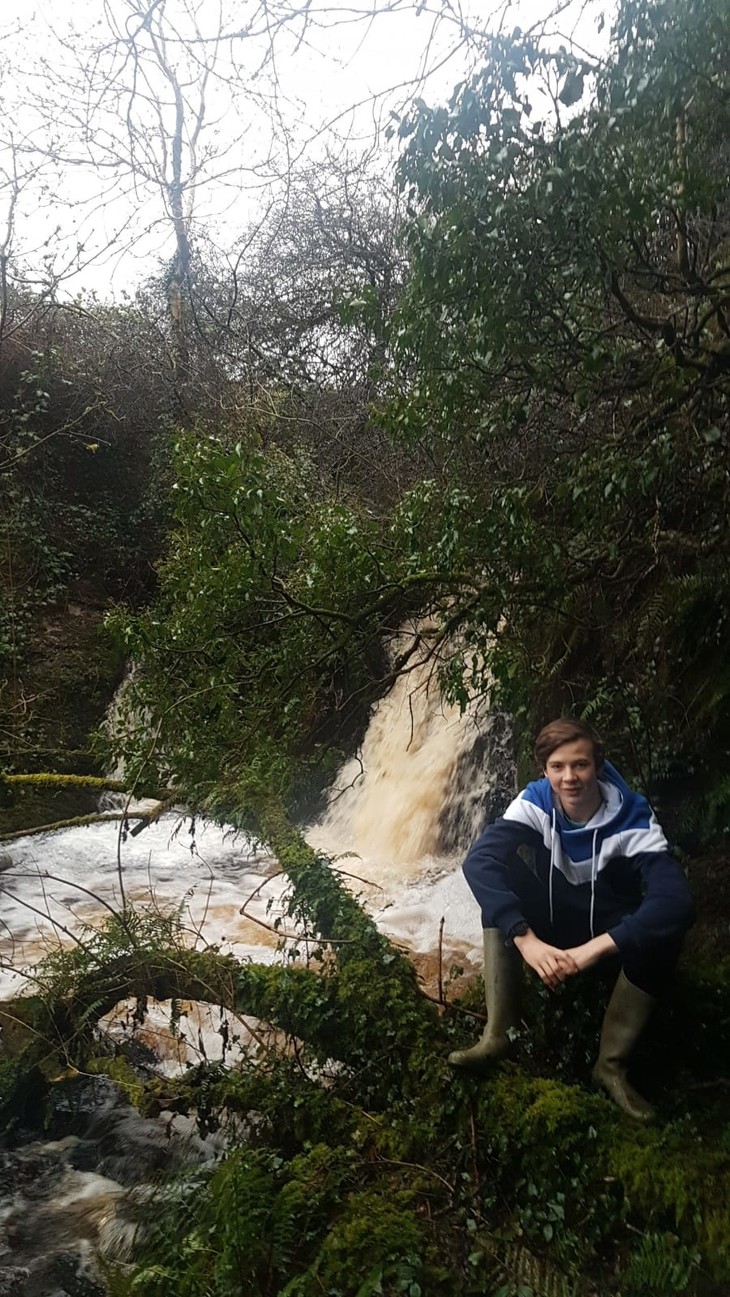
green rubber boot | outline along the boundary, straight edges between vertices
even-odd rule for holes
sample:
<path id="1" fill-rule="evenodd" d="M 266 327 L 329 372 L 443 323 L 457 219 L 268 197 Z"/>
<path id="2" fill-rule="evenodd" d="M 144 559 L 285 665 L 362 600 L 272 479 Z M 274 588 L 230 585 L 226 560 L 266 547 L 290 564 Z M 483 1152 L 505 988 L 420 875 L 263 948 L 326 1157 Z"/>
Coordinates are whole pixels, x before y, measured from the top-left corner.
<path id="1" fill-rule="evenodd" d="M 652 1013 L 655 1002 L 654 998 L 628 981 L 622 969 L 618 978 L 606 1010 L 601 1033 L 598 1058 L 592 1073 L 594 1082 L 604 1088 L 620 1109 L 635 1120 L 649 1122 L 655 1117 L 655 1109 L 627 1082 L 627 1067 L 630 1056 Z"/>
<path id="2" fill-rule="evenodd" d="M 505 1056 L 511 1048 L 512 1042 L 508 1033 L 519 1026 L 522 982 L 521 957 L 515 947 L 505 945 L 505 939 L 498 928 L 483 929 L 485 997 L 488 1021 L 480 1040 L 470 1048 L 452 1052 L 448 1058 L 449 1064 L 477 1071 L 485 1069 L 492 1062 Z"/>

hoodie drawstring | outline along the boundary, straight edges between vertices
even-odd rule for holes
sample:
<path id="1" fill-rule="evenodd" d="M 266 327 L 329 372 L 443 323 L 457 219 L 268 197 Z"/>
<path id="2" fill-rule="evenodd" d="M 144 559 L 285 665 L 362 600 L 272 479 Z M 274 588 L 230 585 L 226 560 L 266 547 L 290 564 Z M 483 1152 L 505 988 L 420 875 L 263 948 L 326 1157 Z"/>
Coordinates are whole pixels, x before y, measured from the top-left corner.
<path id="1" fill-rule="evenodd" d="M 594 924 L 595 895 L 596 887 L 597 862 L 596 847 L 596 842 L 599 831 L 597 827 L 593 832 L 592 849 L 591 874 L 591 892 L 590 915 L 590 928 L 591 938 L 595 937 Z"/>
<path id="2" fill-rule="evenodd" d="M 552 929 L 554 918 L 553 889 L 553 878 L 555 866 L 555 860 L 557 841 L 558 836 L 556 824 L 556 811 L 553 807 L 552 816 L 551 841 L 551 848 L 549 878 L 549 905 L 550 923 Z"/>
<path id="3" fill-rule="evenodd" d="M 556 823 L 556 811 L 553 807 L 551 827 L 551 847 L 549 877 L 549 911 L 551 928 L 554 923 L 553 883 L 559 839 L 559 834 Z M 597 858 L 596 845 L 599 832 L 598 826 L 593 832 L 592 845 L 591 870 L 590 930 L 591 938 L 595 937 L 594 921 L 597 867 Z"/>

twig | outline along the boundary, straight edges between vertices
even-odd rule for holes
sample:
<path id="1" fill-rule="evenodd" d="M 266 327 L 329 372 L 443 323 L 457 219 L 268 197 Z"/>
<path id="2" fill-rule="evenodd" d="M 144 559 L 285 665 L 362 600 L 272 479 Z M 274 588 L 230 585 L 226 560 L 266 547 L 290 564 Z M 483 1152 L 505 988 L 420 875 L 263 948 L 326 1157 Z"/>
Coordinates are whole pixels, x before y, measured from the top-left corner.
<path id="1" fill-rule="evenodd" d="M 124 810 L 126 818 L 129 818 L 129 810 L 142 776 L 142 772 L 154 753 L 166 713 L 160 719 L 150 744 L 149 749 L 128 793 Z M 117 837 L 117 872 L 122 904 L 121 921 L 123 926 L 126 930 L 127 902 L 123 874 L 122 847 L 125 836 L 124 825 L 121 823 Z"/>
<path id="2" fill-rule="evenodd" d="M 317 944 L 334 946 L 334 945 L 357 944 L 357 939 L 344 939 L 326 938 L 305 934 L 289 933 L 249 914 L 247 908 L 269 882 L 272 882 L 275 878 L 285 876 L 286 871 L 279 870 L 261 881 L 239 909 L 239 914 L 285 940 L 302 941 L 306 943 L 313 942 Z M 368 880 L 358 879 L 358 881 L 366 882 Z M 355 875 L 346 875 L 351 877 Z"/>
<path id="3" fill-rule="evenodd" d="M 437 1172 L 435 1172 L 432 1168 L 410 1162 L 380 1157 L 378 1157 L 378 1162 L 384 1164 L 413 1169 L 430 1175 L 439 1180 L 448 1190 L 452 1197 L 456 1191 L 454 1186 Z"/>
<path id="4" fill-rule="evenodd" d="M 487 1018 L 485 1014 L 468 1009 L 458 1004 L 451 1002 L 446 1002 L 445 1004 L 436 997 L 430 995 L 421 988 L 421 993 L 424 998 L 435 1004 L 448 1008 L 449 1012 L 455 1012 L 463 1015 L 482 1023 L 483 1024 L 487 1022 Z"/>
<path id="5" fill-rule="evenodd" d="M 379 885 L 370 880 L 360 877 L 342 869 L 330 862 L 330 868 L 335 872 L 339 873 L 345 877 L 353 879 L 382 892 L 384 889 Z"/>
<path id="6" fill-rule="evenodd" d="M 0 891 L 3 892 L 18 904 L 23 906 L 43 919 L 48 921 L 54 928 L 63 932 L 82 949 L 93 958 L 95 958 L 93 950 L 58 920 L 53 918 L 49 912 L 45 912 L 32 905 L 31 903 L 17 896 L 4 887 L 0 885 Z"/>
<path id="7" fill-rule="evenodd" d="M 445 1005 L 443 982 L 443 971 L 442 967 L 443 951 L 443 938 L 445 922 L 445 916 L 441 916 L 439 927 L 438 948 L 438 1002 Z"/>
<path id="8" fill-rule="evenodd" d="M 471 1140 L 472 1166 L 475 1190 L 477 1195 L 479 1192 L 480 1187 L 477 1154 L 476 1129 L 474 1115 L 473 1105 L 470 1105 L 470 1128 Z"/>
<path id="9" fill-rule="evenodd" d="M 5 872 L 4 877 L 22 878 L 20 877 L 44 879 L 60 883 L 65 886 L 72 887 L 90 897 L 108 910 L 115 919 L 120 919 L 118 912 L 101 895 L 73 880 L 54 875 L 47 871 L 33 870 L 11 870 Z"/>
<path id="10" fill-rule="evenodd" d="M 89 815 L 76 817 L 0 835 L 0 842 L 8 842 L 28 836 L 33 836 L 74 827 L 82 827 L 98 823 L 121 821 L 135 819 L 147 819 L 148 815 L 140 813 L 114 812 L 100 812 Z"/>

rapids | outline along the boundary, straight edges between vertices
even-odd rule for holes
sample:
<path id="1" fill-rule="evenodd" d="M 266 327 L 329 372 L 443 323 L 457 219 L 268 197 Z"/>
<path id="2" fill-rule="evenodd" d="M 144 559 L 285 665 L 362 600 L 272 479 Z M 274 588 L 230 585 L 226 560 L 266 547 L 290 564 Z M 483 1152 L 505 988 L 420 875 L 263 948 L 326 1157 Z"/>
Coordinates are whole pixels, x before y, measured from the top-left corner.
<path id="1" fill-rule="evenodd" d="M 330 793 L 327 812 L 306 834 L 312 845 L 328 854 L 385 933 L 410 952 L 425 987 L 432 993 L 453 963 L 472 970 L 480 967 L 480 915 L 458 868 L 465 849 L 486 819 L 509 800 L 515 787 L 510 728 L 504 717 L 474 710 L 464 715 L 441 703 L 427 663 L 400 680 L 374 710 L 360 754 L 344 766 Z M 0 999 L 33 987 L 33 968 L 47 951 L 79 939 L 125 900 L 166 913 L 176 909 L 185 939 L 199 946 L 212 943 L 241 960 L 268 962 L 281 958 L 281 936 L 297 939 L 282 916 L 286 882 L 269 853 L 225 827 L 171 811 L 134 836 L 115 820 L 16 840 L 1 847 L 11 857 L 0 878 Z M 124 1260 L 134 1234 L 133 1213 L 128 1189 L 160 1168 L 203 1162 L 220 1153 L 167 1113 L 157 1122 L 143 1121 L 104 1080 L 80 1083 L 82 1099 L 74 1118 L 55 1113 L 54 1139 L 0 1151 L 0 1290 L 28 1297 L 61 1297 L 67 1292 L 101 1293 L 94 1258 L 98 1252 Z M 172 1074 L 202 1059 L 231 1059 L 258 1037 L 256 1020 L 239 1020 L 230 1034 L 214 1006 L 187 1005 L 178 1029 L 171 1029 L 169 1005 L 152 1004 L 142 1028 L 132 1022 L 131 1006 L 121 1003 L 101 1026 L 114 1037 L 136 1041 L 161 1073 Z M 67 1289 L 64 1266 L 73 1276 Z"/>

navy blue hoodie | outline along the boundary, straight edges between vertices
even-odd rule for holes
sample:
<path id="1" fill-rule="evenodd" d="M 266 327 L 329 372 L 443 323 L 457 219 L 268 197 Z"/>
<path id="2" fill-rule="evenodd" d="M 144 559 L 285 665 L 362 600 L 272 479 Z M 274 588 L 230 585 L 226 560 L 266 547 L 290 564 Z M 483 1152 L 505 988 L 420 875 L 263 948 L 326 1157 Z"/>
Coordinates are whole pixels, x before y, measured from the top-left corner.
<path id="1" fill-rule="evenodd" d="M 694 904 L 682 869 L 669 853 L 668 844 L 646 799 L 629 787 L 615 769 L 606 761 L 600 770 L 601 807 L 586 825 L 575 828 L 564 816 L 546 778 L 528 784 L 497 821 L 486 828 L 470 850 L 462 868 L 481 909 L 483 928 L 497 927 L 507 936 L 514 925 L 526 919 L 519 897 L 511 886 L 510 861 L 517 853 L 525 859 L 543 893 L 551 923 L 558 932 L 566 925 L 560 921 L 568 915 L 570 931 L 583 933 L 574 942 L 608 931 L 621 954 L 646 952 L 658 943 L 677 941 L 694 920 Z"/>

